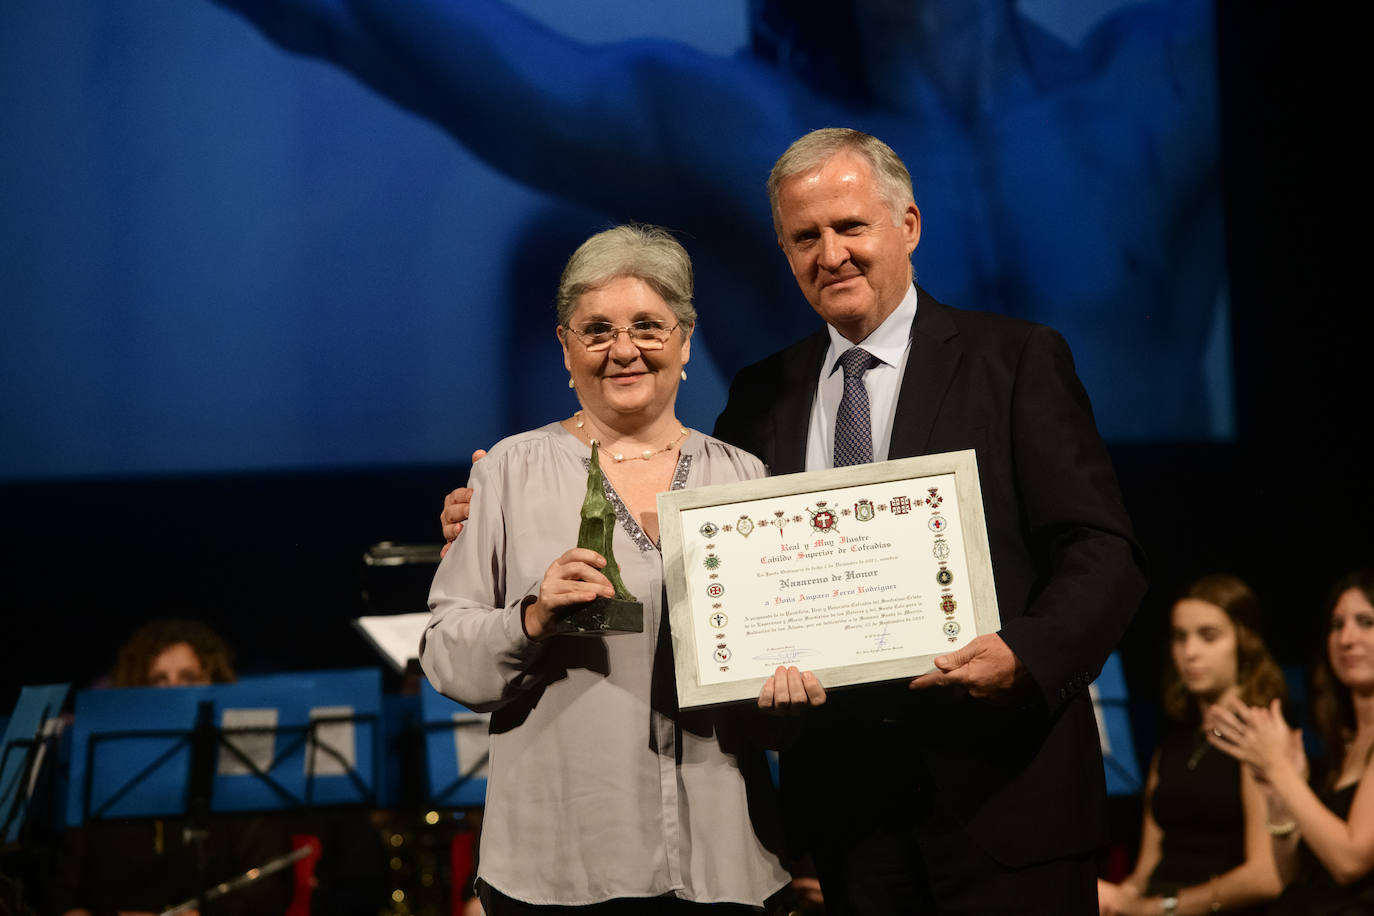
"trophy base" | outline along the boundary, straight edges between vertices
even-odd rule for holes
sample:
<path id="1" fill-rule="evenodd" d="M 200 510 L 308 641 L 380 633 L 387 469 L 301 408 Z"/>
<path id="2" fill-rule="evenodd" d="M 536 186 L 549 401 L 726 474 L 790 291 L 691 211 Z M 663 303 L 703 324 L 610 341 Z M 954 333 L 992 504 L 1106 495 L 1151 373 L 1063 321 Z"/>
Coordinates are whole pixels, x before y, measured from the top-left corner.
<path id="1" fill-rule="evenodd" d="M 628 601 L 617 599 L 598 598 L 556 621 L 552 630 L 558 635 L 577 635 L 600 636 L 643 632 L 643 605 L 636 601 Z"/>

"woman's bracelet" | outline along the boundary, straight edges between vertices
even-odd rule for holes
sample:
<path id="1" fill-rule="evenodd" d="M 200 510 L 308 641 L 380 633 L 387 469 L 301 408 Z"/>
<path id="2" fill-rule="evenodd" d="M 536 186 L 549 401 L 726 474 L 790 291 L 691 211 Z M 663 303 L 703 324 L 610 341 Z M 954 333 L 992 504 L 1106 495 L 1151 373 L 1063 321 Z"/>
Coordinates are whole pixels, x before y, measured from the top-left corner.
<path id="1" fill-rule="evenodd" d="M 1291 819 L 1278 825 L 1266 820 L 1266 827 L 1270 835 L 1274 837 L 1285 837 L 1293 833 L 1297 828 L 1297 822 Z"/>

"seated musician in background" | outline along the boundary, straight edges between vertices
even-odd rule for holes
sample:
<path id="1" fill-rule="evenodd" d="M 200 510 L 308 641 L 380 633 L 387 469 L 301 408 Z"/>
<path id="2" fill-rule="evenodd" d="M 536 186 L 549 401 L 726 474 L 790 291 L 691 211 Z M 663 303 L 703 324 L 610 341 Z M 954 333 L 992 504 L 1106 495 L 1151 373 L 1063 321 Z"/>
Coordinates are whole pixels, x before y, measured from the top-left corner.
<path id="1" fill-rule="evenodd" d="M 198 895 L 208 888 L 196 880 L 200 872 L 186 817 L 100 820 L 66 831 L 50 890 L 49 911 L 64 916 L 150 916 Z M 235 681 L 231 650 L 222 638 L 202 622 L 186 619 L 154 620 L 140 627 L 119 650 L 113 677 L 115 687 L 190 686 Z M 207 874 L 213 882 L 233 877 L 290 851 L 290 835 L 276 818 L 236 815 L 215 817 L 206 842 Z M 288 870 L 263 879 L 257 886 L 222 897 L 214 911 L 221 916 L 270 916 L 284 913 L 293 896 L 292 873 Z"/>
<path id="2" fill-rule="evenodd" d="M 168 618 L 148 622 L 135 631 L 120 649 L 113 675 L 113 687 L 165 686 L 196 686 L 236 681 L 232 650 L 219 634 L 200 621 L 181 618 Z"/>

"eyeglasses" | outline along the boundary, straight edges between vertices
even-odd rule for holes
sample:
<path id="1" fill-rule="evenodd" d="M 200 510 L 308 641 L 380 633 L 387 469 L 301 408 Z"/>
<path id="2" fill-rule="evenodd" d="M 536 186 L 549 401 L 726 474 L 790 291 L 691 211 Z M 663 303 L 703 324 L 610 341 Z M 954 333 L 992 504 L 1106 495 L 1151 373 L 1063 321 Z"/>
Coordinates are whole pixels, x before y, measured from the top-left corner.
<path id="1" fill-rule="evenodd" d="M 605 321 L 595 321 L 589 322 L 579 329 L 570 325 L 564 326 L 580 339 L 587 350 L 594 352 L 608 349 L 619 336 L 621 332 L 628 332 L 631 341 L 641 350 L 662 349 L 672 333 L 680 326 L 680 322 L 668 328 L 662 322 L 653 320 L 641 320 L 624 327 L 617 327 Z"/>

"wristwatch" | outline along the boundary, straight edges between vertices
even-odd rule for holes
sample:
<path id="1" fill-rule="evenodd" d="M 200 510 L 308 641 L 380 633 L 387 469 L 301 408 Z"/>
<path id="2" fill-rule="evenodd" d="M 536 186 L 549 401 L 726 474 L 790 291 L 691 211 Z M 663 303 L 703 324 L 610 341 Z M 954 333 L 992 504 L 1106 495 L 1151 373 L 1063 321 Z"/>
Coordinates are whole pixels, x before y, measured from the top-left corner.
<path id="1" fill-rule="evenodd" d="M 1178 897 L 1174 895 L 1163 897 L 1162 904 L 1162 916 L 1176 916 L 1176 912 L 1179 901 Z"/>

